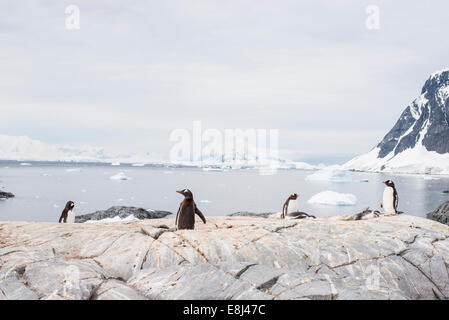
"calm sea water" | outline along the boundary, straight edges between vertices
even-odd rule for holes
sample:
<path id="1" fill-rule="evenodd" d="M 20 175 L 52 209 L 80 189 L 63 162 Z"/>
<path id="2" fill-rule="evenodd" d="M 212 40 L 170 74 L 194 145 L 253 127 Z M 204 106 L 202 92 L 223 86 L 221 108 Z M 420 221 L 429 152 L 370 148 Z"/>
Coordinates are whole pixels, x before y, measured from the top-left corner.
<path id="1" fill-rule="evenodd" d="M 449 177 L 441 177 L 434 179 L 417 175 L 395 175 L 360 173 L 350 173 L 354 182 L 344 183 L 336 183 L 321 181 L 306 181 L 305 177 L 313 172 L 296 170 L 279 170 L 275 175 L 260 175 L 258 170 L 235 170 L 223 172 L 207 172 L 200 169 L 184 168 L 130 167 L 117 167 L 106 165 L 72 165 L 38 164 L 34 163 L 30 166 L 21 166 L 15 163 L 0 163 L 0 185 L 4 190 L 16 194 L 15 198 L 0 202 L 0 220 L 41 221 L 57 221 L 67 200 L 73 200 L 76 204 L 75 211 L 77 215 L 105 209 L 115 205 L 122 205 L 164 210 L 176 213 L 182 197 L 174 191 L 187 187 L 192 190 L 198 206 L 206 216 L 222 216 L 238 211 L 265 212 L 279 212 L 288 195 L 295 192 L 300 194 L 299 203 L 300 210 L 322 217 L 331 215 L 356 213 L 367 207 L 379 209 L 384 185 L 380 182 L 389 178 L 395 182 L 399 195 L 399 210 L 411 215 L 422 216 L 433 210 L 442 202 L 449 199 L 449 195 L 441 192 L 449 189 Z M 310 205 L 306 201 L 317 193 L 326 190 L 355 194 L 359 202 L 354 206 L 343 207 L 323 205 Z M 123 181 L 111 180 L 110 176 L 123 172 L 131 179 Z M 369 182 L 359 182 L 365 178 Z"/>

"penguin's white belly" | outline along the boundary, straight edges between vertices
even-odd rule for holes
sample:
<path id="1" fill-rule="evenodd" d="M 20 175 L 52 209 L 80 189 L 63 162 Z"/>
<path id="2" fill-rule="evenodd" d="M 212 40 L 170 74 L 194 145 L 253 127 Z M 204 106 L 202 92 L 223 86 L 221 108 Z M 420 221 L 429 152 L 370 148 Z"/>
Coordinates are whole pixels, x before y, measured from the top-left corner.
<path id="1" fill-rule="evenodd" d="M 287 214 L 290 213 L 294 212 L 298 212 L 299 211 L 298 204 L 297 200 L 290 200 L 288 204 Z"/>
<path id="2" fill-rule="evenodd" d="M 68 210 L 67 217 L 67 223 L 75 223 L 75 215 L 73 211 L 71 209 L 69 212 Z"/>
<path id="3" fill-rule="evenodd" d="M 383 202 L 383 208 L 385 213 L 396 213 L 394 206 L 394 197 L 393 192 L 394 192 L 393 188 L 389 187 L 386 187 L 384 190 L 382 204 Z"/>

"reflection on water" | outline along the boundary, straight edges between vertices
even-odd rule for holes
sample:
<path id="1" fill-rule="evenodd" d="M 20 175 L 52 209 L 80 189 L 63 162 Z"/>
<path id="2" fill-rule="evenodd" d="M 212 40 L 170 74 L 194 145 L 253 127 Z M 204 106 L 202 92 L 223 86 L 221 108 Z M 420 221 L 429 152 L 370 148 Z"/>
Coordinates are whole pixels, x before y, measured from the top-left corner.
<path id="1" fill-rule="evenodd" d="M 191 189 L 199 207 L 207 215 L 214 216 L 225 215 L 238 211 L 267 212 L 279 212 L 289 193 L 300 193 L 299 204 L 300 210 L 313 214 L 318 217 L 340 214 L 354 213 L 368 207 L 378 210 L 384 186 L 381 181 L 390 179 L 395 182 L 399 195 L 399 210 L 411 215 L 422 216 L 433 210 L 442 202 L 449 199 L 449 195 L 441 192 L 449 189 L 449 177 L 444 177 L 434 180 L 417 175 L 394 175 L 350 172 L 353 182 L 346 183 L 334 183 L 322 181 L 305 181 L 305 177 L 312 172 L 295 170 L 281 170 L 275 175 L 259 175 L 259 170 L 237 170 L 221 172 L 207 172 L 200 169 L 177 168 L 123 167 L 88 165 L 79 166 L 43 165 L 22 166 L 2 164 L 0 168 L 0 185 L 4 186 L 4 190 L 15 193 L 16 198 L 0 202 L 0 220 L 53 221 L 57 221 L 66 201 L 72 200 L 76 203 L 75 214 L 83 214 L 107 208 L 114 205 L 123 205 L 165 210 L 176 213 L 182 197 L 174 191 L 185 187 Z M 307 204 L 307 200 L 317 193 L 326 190 L 354 194 L 358 199 L 357 206 L 343 207 Z M 121 172 L 130 180 L 111 180 L 110 177 Z"/>

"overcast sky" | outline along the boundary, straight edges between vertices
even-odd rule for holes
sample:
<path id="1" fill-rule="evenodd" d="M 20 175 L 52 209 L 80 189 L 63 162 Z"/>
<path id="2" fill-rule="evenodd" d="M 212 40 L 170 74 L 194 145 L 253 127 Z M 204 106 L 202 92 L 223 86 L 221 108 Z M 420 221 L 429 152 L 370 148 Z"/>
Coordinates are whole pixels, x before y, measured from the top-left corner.
<path id="1" fill-rule="evenodd" d="M 166 159 L 172 145 L 169 141 L 170 131 L 179 128 L 191 129 L 193 120 L 201 120 L 204 128 L 247 128 L 280 129 L 281 156 L 294 159 L 345 159 L 370 150 L 393 125 L 403 110 L 419 93 L 424 82 L 431 73 L 449 65 L 448 17 L 449 1 L 265 1 L 261 0 L 215 1 L 98 1 L 37 1 L 0 1 L 0 97 L 1 119 L 0 134 L 23 135 L 49 143 L 76 145 L 94 145 L 118 148 L 127 151 L 148 151 Z M 66 6 L 76 4 L 80 10 L 80 30 L 66 29 Z M 378 5 L 380 26 L 379 30 L 369 30 L 366 26 L 367 5 Z"/>

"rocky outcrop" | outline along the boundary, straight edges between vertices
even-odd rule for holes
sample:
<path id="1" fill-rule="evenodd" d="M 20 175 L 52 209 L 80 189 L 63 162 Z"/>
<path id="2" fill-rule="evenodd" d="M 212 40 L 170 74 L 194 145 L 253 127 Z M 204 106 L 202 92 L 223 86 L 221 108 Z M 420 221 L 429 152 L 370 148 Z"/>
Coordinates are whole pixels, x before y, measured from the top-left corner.
<path id="1" fill-rule="evenodd" d="M 437 221 L 444 224 L 449 225 L 449 201 L 447 201 L 443 203 L 433 212 L 427 214 L 427 218 Z"/>
<path id="2" fill-rule="evenodd" d="M 97 211 L 89 214 L 81 215 L 75 217 L 75 222 L 82 223 L 88 221 L 97 220 L 101 220 L 109 218 L 117 218 L 124 219 L 133 216 L 137 219 L 141 220 L 148 219 L 157 219 L 165 217 L 173 213 L 167 211 L 153 210 L 146 210 L 142 208 L 122 206 L 114 206 L 106 210 Z"/>
<path id="3" fill-rule="evenodd" d="M 7 192 L 0 191 L 0 199 L 6 199 L 15 197 L 14 194 Z"/>
<path id="4" fill-rule="evenodd" d="M 197 229 L 174 231 L 174 219 L 153 220 L 94 224 L 72 224 L 13 222 L 0 222 L 0 299 L 449 299 L 449 227 L 431 220 L 403 215 L 358 221 L 343 221 L 346 217 L 294 220 L 265 219 L 253 217 L 208 217 L 207 225 L 199 224 Z"/>

